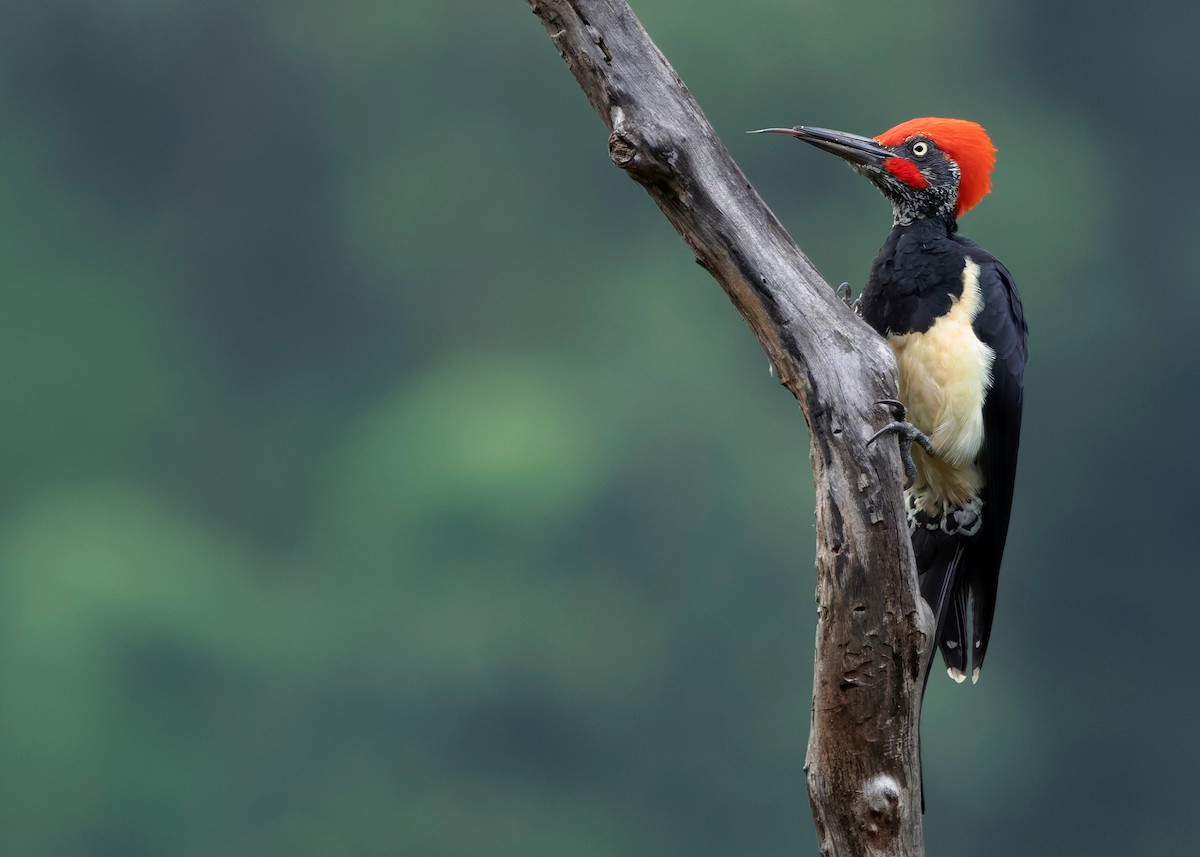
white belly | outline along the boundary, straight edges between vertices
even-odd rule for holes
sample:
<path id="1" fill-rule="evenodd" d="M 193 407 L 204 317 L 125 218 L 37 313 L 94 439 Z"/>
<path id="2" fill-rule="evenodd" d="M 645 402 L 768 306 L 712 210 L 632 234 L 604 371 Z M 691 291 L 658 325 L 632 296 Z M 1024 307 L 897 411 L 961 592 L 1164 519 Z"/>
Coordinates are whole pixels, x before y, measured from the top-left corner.
<path id="1" fill-rule="evenodd" d="M 964 269 L 962 297 L 955 299 L 948 314 L 938 319 L 927 332 L 887 336 L 899 366 L 899 397 L 908 409 L 907 420 L 930 437 L 937 457 L 931 460 L 918 446 L 913 449 L 918 474 L 910 491 L 929 514 L 939 513 L 946 504 L 960 506 L 975 498 L 982 487 L 982 477 L 974 463 L 983 443 L 983 403 L 990 384 L 994 351 L 977 338 L 971 325 L 983 305 L 978 282 L 979 266 L 968 258 Z"/>

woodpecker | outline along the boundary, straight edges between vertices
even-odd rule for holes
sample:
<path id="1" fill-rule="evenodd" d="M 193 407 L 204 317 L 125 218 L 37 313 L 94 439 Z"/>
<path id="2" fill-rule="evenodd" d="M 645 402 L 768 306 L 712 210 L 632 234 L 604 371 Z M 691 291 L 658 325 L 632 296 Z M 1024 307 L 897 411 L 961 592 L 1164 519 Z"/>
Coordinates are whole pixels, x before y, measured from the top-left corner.
<path id="1" fill-rule="evenodd" d="M 990 189 L 996 149 L 980 124 L 958 119 L 928 117 L 906 121 L 873 138 L 812 127 L 770 128 L 762 132 L 787 134 L 846 160 L 855 171 L 871 180 L 893 206 L 893 227 L 876 258 L 855 309 L 888 342 L 898 362 L 900 402 L 886 402 L 895 416 L 871 441 L 888 432 L 899 435 L 908 478 L 905 488 L 906 511 L 923 596 L 937 617 L 936 639 L 951 678 L 962 683 L 968 668 L 967 609 L 971 605 L 971 681 L 977 681 L 987 650 L 993 620 L 999 572 L 1010 519 L 1023 403 L 1023 377 L 1027 356 L 1027 329 L 1021 300 L 1010 272 L 993 255 L 957 232 L 957 219 L 977 204 Z"/>

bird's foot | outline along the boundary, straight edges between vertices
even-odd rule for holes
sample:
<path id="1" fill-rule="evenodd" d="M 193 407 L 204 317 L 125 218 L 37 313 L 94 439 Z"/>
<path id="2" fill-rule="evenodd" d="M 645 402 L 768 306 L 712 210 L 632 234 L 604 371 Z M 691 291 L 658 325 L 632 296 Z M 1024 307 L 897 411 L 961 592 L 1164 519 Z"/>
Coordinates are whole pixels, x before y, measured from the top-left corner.
<path id="1" fill-rule="evenodd" d="M 844 282 L 835 288 L 835 295 L 852 310 L 856 314 L 861 315 L 860 304 L 862 298 L 854 299 L 852 289 L 849 283 Z"/>
<path id="2" fill-rule="evenodd" d="M 915 441 L 931 456 L 935 455 L 932 443 L 928 436 L 905 420 L 907 409 L 899 401 L 888 399 L 875 403 L 888 409 L 892 416 L 892 421 L 876 432 L 867 442 L 868 447 L 885 434 L 897 434 L 900 453 L 906 477 L 904 489 L 909 489 L 915 481 L 917 470 L 912 455 L 912 446 Z"/>

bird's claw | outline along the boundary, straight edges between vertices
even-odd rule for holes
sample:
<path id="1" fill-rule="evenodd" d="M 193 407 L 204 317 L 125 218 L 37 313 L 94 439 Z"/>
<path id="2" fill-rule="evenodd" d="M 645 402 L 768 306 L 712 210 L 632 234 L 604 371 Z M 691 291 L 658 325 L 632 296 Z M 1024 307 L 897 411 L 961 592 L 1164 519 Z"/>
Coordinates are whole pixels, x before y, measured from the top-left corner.
<path id="1" fill-rule="evenodd" d="M 887 408 L 895 421 L 904 421 L 907 413 L 907 408 L 900 401 L 893 399 L 876 400 L 875 404 Z"/>
<path id="2" fill-rule="evenodd" d="M 915 462 L 912 456 L 912 445 L 916 441 L 930 457 L 935 454 L 932 443 L 928 436 L 904 419 L 907 412 L 904 405 L 898 401 L 889 399 L 876 403 L 887 408 L 894 419 L 871 436 L 867 442 L 868 447 L 885 434 L 897 434 L 900 453 L 906 477 L 904 489 L 908 490 L 914 483 L 917 473 Z"/>
<path id="3" fill-rule="evenodd" d="M 861 297 L 854 299 L 852 289 L 849 283 L 844 282 L 835 288 L 835 295 L 849 308 L 856 314 L 861 316 Z"/>

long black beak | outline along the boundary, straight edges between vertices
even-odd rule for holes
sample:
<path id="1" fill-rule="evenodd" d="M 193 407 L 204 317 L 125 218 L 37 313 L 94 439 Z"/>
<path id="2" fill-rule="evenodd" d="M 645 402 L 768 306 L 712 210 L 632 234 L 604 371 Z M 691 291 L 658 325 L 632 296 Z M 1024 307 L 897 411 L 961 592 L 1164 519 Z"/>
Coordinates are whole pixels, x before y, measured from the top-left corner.
<path id="1" fill-rule="evenodd" d="M 871 138 L 828 129 L 798 126 L 791 128 L 770 128 L 753 131 L 747 133 L 774 133 L 790 135 L 853 163 L 880 168 L 886 158 L 894 157 L 895 153 L 881 145 Z"/>

